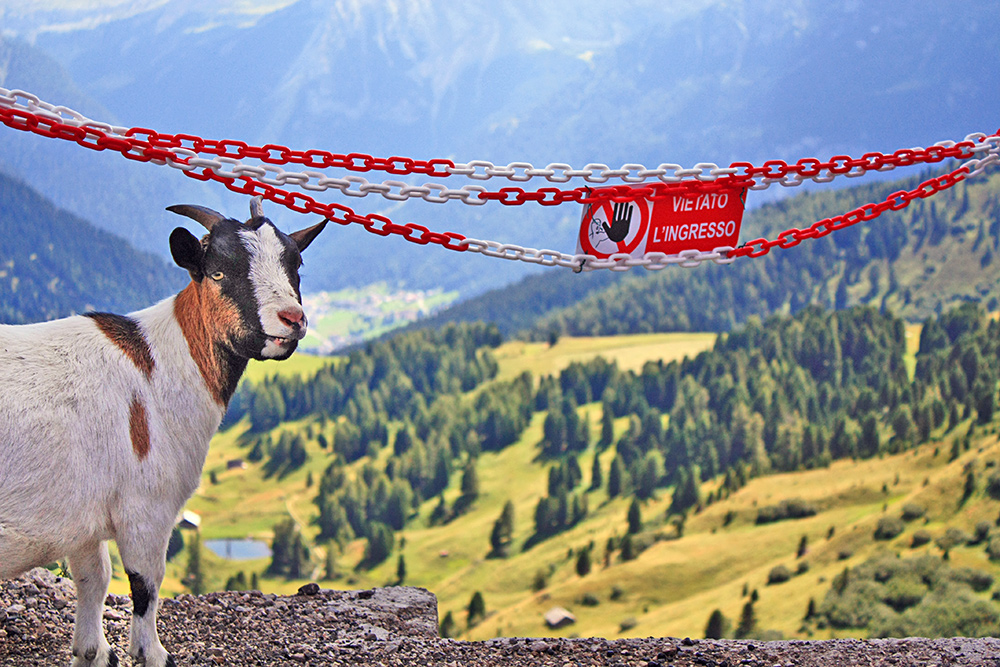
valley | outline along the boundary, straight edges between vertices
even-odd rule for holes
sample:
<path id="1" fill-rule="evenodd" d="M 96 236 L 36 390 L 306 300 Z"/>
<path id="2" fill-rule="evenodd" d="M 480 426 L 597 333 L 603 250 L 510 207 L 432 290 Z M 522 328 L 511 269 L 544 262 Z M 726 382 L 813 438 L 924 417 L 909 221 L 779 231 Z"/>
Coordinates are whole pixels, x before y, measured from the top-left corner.
<path id="1" fill-rule="evenodd" d="M 438 499 L 424 500 L 396 538 L 399 547 L 379 566 L 358 568 L 366 550 L 364 539 L 315 546 L 311 551 L 312 576 L 290 579 L 263 576 L 270 560 L 228 561 L 201 551 L 208 589 L 220 588 L 237 572 L 257 572 L 260 587 L 267 592 L 292 593 L 307 580 L 317 579 L 323 587 L 354 589 L 396 583 L 399 556 L 405 558 L 405 584 L 429 588 L 438 598 L 441 619 L 451 612 L 457 636 L 476 640 L 500 636 L 703 636 L 709 615 L 716 608 L 735 626 L 751 592 L 757 595 L 755 636 L 814 638 L 866 636 L 857 630 L 822 628 L 802 620 L 810 600 L 820 605 L 838 574 L 884 552 L 905 557 L 942 553 L 934 541 L 912 548 L 913 534 L 922 530 L 939 537 L 952 527 L 971 534 L 977 524 L 996 520 L 1000 504 L 984 493 L 982 481 L 1000 461 L 996 421 L 976 428 L 971 419 L 950 428 L 937 428 L 928 442 L 896 454 L 835 462 L 820 468 L 754 477 L 743 487 L 689 514 L 679 539 L 675 521 L 666 519 L 673 492 L 665 488 L 640 504 L 644 527 L 635 537 L 644 547 L 636 558 L 624 562 L 618 549 L 608 552 L 607 543 L 627 534 L 628 497 L 610 497 L 604 488 L 588 492 L 590 513 L 575 526 L 524 549 L 533 532 L 531 516 L 546 487 L 549 463 L 539 458 L 538 444 L 543 438 L 543 413 L 537 413 L 515 443 L 496 452 L 482 452 L 477 461 L 479 497 L 468 512 L 444 525 L 430 520 Z M 310 437 L 306 445 L 309 458 L 302 467 L 281 477 L 269 476 L 261 463 L 250 463 L 246 469 L 226 470 L 226 461 L 246 457 L 245 421 L 214 438 L 203 483 L 187 507 L 202 516 L 202 539 L 250 537 L 269 541 L 273 525 L 290 515 L 309 542 L 316 536 L 315 486 L 330 458 Z M 650 359 L 676 360 L 712 346 L 714 335 L 662 334 L 586 339 L 563 337 L 553 346 L 511 340 L 495 350 L 500 367 L 495 383 L 533 367 L 539 374 L 560 372 L 571 364 L 601 355 L 635 371 Z M 513 547 L 508 558 L 490 558 L 490 530 L 508 500 L 514 507 Z M 872 537 L 880 519 L 915 504 L 928 511 L 888 542 Z M 755 522 L 760 510 L 792 499 L 817 508 L 813 516 L 765 524 Z M 949 563 L 1000 575 L 1000 567 L 977 545 L 952 548 Z M 169 594 L 182 593 L 187 553 L 172 560 L 164 590 Z M 554 606 L 573 612 L 577 623 L 556 631 L 545 626 L 542 618 Z M 478 590 L 485 601 L 487 615 L 469 628 L 464 620 L 471 596 Z M 601 403 L 580 405 L 594 443 L 599 439 Z M 981 481 L 972 497 L 961 503 L 963 479 L 972 469 Z M 784 583 L 768 585 L 769 572 L 782 564 L 795 574 Z M 281 425 L 276 430 L 309 432 L 318 426 L 309 418 Z M 592 447 L 579 455 L 584 471 L 581 488 L 590 488 L 589 463 L 596 450 Z M 920 327 L 909 327 L 907 365 L 912 369 Z M 581 577 L 575 565 L 582 550 L 590 550 L 593 569 Z M 286 369 L 294 374 L 329 362 L 302 355 L 301 366 Z M 456 473 L 443 496 L 450 505 L 461 495 Z M 724 481 L 718 477 L 702 484 L 702 493 L 712 498 Z M 615 440 L 628 429 L 628 417 L 614 420 Z M 335 578 L 328 577 L 326 552 L 335 550 Z M 612 446 L 598 454 L 606 471 L 615 453 Z M 128 586 L 119 572 L 113 587 L 123 594 Z M 361 476 L 367 457 L 348 467 Z M 391 455 L 391 446 L 377 454 L 380 465 Z M 803 539 L 808 545 L 803 557 L 795 557 Z M 956 457 L 955 441 L 969 441 Z M 260 379 L 261 364 L 248 375 Z"/>

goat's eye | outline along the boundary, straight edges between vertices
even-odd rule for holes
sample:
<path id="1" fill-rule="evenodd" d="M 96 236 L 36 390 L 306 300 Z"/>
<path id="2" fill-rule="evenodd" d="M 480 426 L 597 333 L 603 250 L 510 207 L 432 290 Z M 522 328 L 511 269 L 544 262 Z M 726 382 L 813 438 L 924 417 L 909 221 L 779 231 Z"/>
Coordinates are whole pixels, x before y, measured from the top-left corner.
<path id="1" fill-rule="evenodd" d="M 224 273 L 220 271 L 218 271 L 211 274 L 211 278 L 216 281 L 221 281 L 224 277 Z"/>

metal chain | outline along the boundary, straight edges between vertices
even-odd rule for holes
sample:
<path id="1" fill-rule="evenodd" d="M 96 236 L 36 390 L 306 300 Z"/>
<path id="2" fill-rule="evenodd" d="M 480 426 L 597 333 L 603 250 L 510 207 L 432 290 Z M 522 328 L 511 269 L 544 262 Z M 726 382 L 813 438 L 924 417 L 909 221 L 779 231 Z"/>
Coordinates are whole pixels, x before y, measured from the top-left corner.
<path id="1" fill-rule="evenodd" d="M 481 205 L 483 197 L 475 198 L 471 194 L 484 192 L 474 185 L 452 190 L 438 184 L 411 185 L 396 181 L 373 183 L 359 177 L 330 179 L 316 172 L 288 172 L 273 165 L 296 164 L 314 168 L 338 168 L 354 172 L 382 171 L 395 175 L 423 174 L 436 177 L 463 176 L 475 180 L 501 178 L 522 183 L 539 177 L 554 183 L 564 183 L 579 177 L 589 183 L 603 184 L 614 178 L 632 185 L 655 179 L 667 184 L 693 180 L 704 182 L 733 177 L 754 180 L 753 190 L 763 190 L 774 184 L 792 188 L 808 180 L 826 183 L 839 176 L 856 177 L 871 171 L 887 171 L 897 167 L 940 162 L 950 158 L 967 160 L 988 149 L 984 142 L 988 135 L 973 132 L 960 142 L 945 140 L 926 148 L 900 149 L 891 154 L 870 152 L 857 159 L 841 154 L 823 162 L 815 158 L 802 158 L 793 165 L 781 160 L 769 160 L 759 167 L 747 162 L 735 162 L 724 168 L 710 162 L 699 163 L 690 169 L 671 163 L 663 163 L 653 169 L 632 162 L 615 169 L 601 163 L 591 163 L 578 170 L 565 163 L 553 163 L 539 169 L 527 162 L 513 162 L 503 166 L 480 160 L 457 164 L 446 158 L 422 160 L 396 156 L 383 158 L 361 153 L 340 154 L 322 150 L 299 151 L 277 144 L 253 146 L 239 140 L 209 140 L 194 135 L 161 133 L 145 128 L 124 128 L 94 121 L 67 107 L 52 105 L 25 91 L 0 88 L 0 107 L 19 108 L 47 116 L 63 124 L 99 129 L 110 135 L 140 139 L 142 144 L 190 156 L 205 154 L 217 156 L 200 165 L 222 170 L 227 163 L 231 169 L 253 170 L 263 180 L 261 169 L 275 174 L 273 185 L 295 184 L 304 186 L 316 178 L 317 184 L 308 189 L 338 188 L 351 197 L 376 193 L 394 201 L 419 196 L 437 204 L 456 199 L 472 205 Z M 563 202 L 522 196 L 541 192 L 527 192 L 515 187 L 506 191 L 516 199 L 502 203 L 519 204 L 530 200 L 552 205 Z M 258 159 L 264 167 L 243 165 L 241 159 Z M 438 190 L 436 197 L 425 189 Z M 360 186 L 351 191 L 351 183 Z"/>
<path id="2" fill-rule="evenodd" d="M 805 157 L 793 165 L 774 159 L 757 168 L 750 163 L 735 163 L 726 169 L 712 163 L 699 163 L 689 170 L 670 163 L 651 170 L 637 164 L 627 164 L 616 170 L 601 164 L 589 164 L 578 170 L 558 162 L 541 169 L 519 162 L 500 167 L 481 160 L 458 165 L 447 159 L 419 160 L 400 157 L 381 158 L 355 153 L 345 155 L 316 150 L 296 151 L 272 143 L 259 148 L 236 140 L 211 141 L 192 135 L 159 133 L 145 128 L 127 128 L 94 121 L 69 108 L 48 104 L 29 92 L 0 88 L 0 121 L 11 128 L 71 141 L 93 150 L 114 150 L 129 159 L 176 167 L 187 176 L 202 181 L 213 180 L 238 193 L 260 196 L 298 212 L 316 213 L 342 225 L 356 223 L 380 237 L 395 234 L 420 245 L 434 243 L 451 250 L 476 252 L 488 256 L 550 266 L 621 271 L 640 266 L 656 271 L 675 264 L 689 269 L 707 261 L 728 265 L 738 257 L 760 257 L 776 246 L 786 248 L 908 205 L 913 199 L 929 197 L 998 163 L 1000 136 L 974 133 L 959 143 L 944 141 L 927 148 L 902 149 L 892 154 L 868 153 L 859 159 L 838 155 L 825 162 Z M 842 215 L 816 222 L 809 229 L 788 229 L 773 240 L 756 239 L 738 248 L 721 247 L 709 252 L 691 250 L 672 255 L 650 252 L 639 258 L 621 252 L 604 258 L 467 238 L 454 232 L 435 232 L 415 223 L 397 224 L 378 214 L 359 215 L 348 207 L 333 203 L 321 204 L 309 195 L 283 190 L 279 186 L 295 185 L 309 191 L 339 190 L 345 195 L 359 197 L 374 193 L 395 201 L 418 197 L 435 204 L 456 200 L 471 205 L 483 205 L 489 200 L 512 206 L 532 202 L 544 205 L 665 198 L 678 192 L 707 191 L 734 188 L 767 189 L 772 183 L 794 187 L 807 180 L 827 182 L 840 175 L 856 178 L 871 170 L 881 171 L 922 163 L 935 163 L 951 157 L 970 160 L 950 173 L 925 182 L 913 191 L 892 193 L 884 203 L 866 205 Z M 540 177 L 559 184 L 578 177 L 592 183 L 605 183 L 614 177 L 630 184 L 593 189 L 587 187 L 564 190 L 548 187 L 529 192 L 519 187 L 506 187 L 494 192 L 473 184 L 452 189 L 440 184 L 411 185 L 398 180 L 372 183 L 360 176 L 334 178 L 315 171 L 289 172 L 278 164 L 298 164 L 318 168 L 336 167 L 356 172 L 379 170 L 392 174 L 459 175 L 478 180 L 500 178 L 521 182 Z M 244 164 L 243 157 L 262 161 L 262 166 Z"/>

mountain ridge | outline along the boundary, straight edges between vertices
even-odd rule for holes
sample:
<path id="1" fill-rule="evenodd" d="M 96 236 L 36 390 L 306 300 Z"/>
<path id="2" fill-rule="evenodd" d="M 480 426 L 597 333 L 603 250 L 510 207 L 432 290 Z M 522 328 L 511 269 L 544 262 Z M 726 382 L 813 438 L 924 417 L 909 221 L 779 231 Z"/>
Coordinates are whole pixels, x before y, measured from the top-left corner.
<path id="1" fill-rule="evenodd" d="M 951 138 L 996 126 L 998 35 L 981 27 L 981 12 L 998 5 L 912 8 L 908 3 L 708 3 L 634 3 L 611 12 L 603 2 L 569 2 L 517 8 L 468 4 L 436 6 L 424 1 L 329 3 L 305 1 L 256 5 L 262 12 L 248 19 L 214 18 L 210 10 L 178 2 L 147 4 L 132 14 L 82 30 L 43 31 L 34 36 L 33 48 L 49 54 L 78 85 L 125 124 L 309 149 L 469 160 L 643 164 L 748 161 L 884 151 Z M 360 230 L 343 229 L 320 243 L 331 260 L 313 276 L 321 290 L 388 280 L 419 288 L 459 289 L 467 297 L 538 272 L 538 268 L 414 246 L 398 239 L 374 239 Z M 381 213 L 399 221 L 532 247 L 574 246 L 579 209 L 443 206 L 414 202 L 400 204 L 372 199 L 349 201 L 361 212 Z M 169 192 L 220 210 L 246 206 L 236 195 L 192 183 L 169 171 L 146 177 L 147 166 L 127 164 L 114 179 L 113 195 L 126 191 L 118 184 L 148 178 L 152 183 L 128 192 L 136 200 L 151 195 L 156 208 Z M 43 187 L 59 203 L 113 228 L 148 249 L 157 249 L 119 210 L 78 196 L 111 186 L 111 179 L 77 188 Z M 5 85 L 33 89 L 42 72 L 7 77 Z M 46 174 L 40 165 L 25 164 L 20 174 L 31 183 Z M 10 30 L 32 35 L 32 16 L 24 13 Z M 108 72 L 106 64 L 113 59 L 131 62 L 129 70 Z M 30 153 L 42 140 L 36 138 L 19 149 Z M 266 58 L 252 57 L 250 47 L 259 48 Z M 69 15 L 82 25 L 86 12 Z"/>
<path id="2" fill-rule="evenodd" d="M 0 173 L 0 250 L 0 323 L 17 324 L 57 318 L 90 310 L 131 311 L 150 305 L 183 286 L 185 277 L 182 271 L 169 265 L 157 256 L 132 248 L 124 239 L 95 227 L 79 217 L 58 208 L 24 183 Z"/>
<path id="3" fill-rule="evenodd" d="M 914 202 L 908 207 L 787 249 L 775 248 L 765 257 L 740 259 L 725 267 L 708 263 L 690 270 L 672 266 L 655 273 L 635 269 L 625 274 L 602 272 L 579 274 L 556 270 L 524 278 L 520 282 L 461 302 L 411 327 L 434 326 L 451 321 L 493 320 L 505 334 L 543 339 L 552 334 L 589 335 L 676 331 L 726 331 L 752 314 L 764 317 L 773 312 L 796 312 L 810 302 L 838 308 L 860 303 L 889 308 L 909 321 L 920 321 L 964 301 L 980 301 L 992 311 L 1000 305 L 1000 293 L 995 288 L 1000 269 L 993 259 L 1000 246 L 1000 175 L 989 169 L 982 177 L 964 182 L 938 196 Z M 841 189 L 802 193 L 747 211 L 741 238 L 773 238 L 786 228 L 805 228 L 814 222 L 885 198 L 892 192 L 909 189 L 953 166 L 929 170 L 897 180 L 883 180 Z"/>

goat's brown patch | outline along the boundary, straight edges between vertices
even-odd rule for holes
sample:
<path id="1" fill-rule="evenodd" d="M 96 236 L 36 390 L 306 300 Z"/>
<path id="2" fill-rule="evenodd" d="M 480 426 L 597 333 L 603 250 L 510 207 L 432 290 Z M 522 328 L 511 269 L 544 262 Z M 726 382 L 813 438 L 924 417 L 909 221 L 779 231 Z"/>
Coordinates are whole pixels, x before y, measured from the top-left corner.
<path id="1" fill-rule="evenodd" d="M 138 397 L 134 397 L 130 405 L 129 424 L 129 431 L 133 449 L 137 457 L 140 461 L 144 460 L 148 455 L 150 448 L 150 439 L 148 418 L 146 410 L 143 404 Z"/>
<path id="2" fill-rule="evenodd" d="M 174 306 L 175 316 L 187 341 L 190 353 L 195 362 L 210 393 L 219 405 L 225 407 L 235 388 L 232 378 L 241 374 L 245 367 L 245 360 L 240 368 L 234 368 L 234 362 L 222 354 L 223 344 L 243 329 L 242 319 L 236 305 L 223 295 L 217 285 L 207 281 L 191 283 L 176 296 Z"/>
<path id="3" fill-rule="evenodd" d="M 97 312 L 84 315 L 93 320 L 98 327 L 135 365 L 145 375 L 147 380 L 151 378 L 155 365 L 149 345 L 137 322 L 131 318 L 110 313 Z"/>

